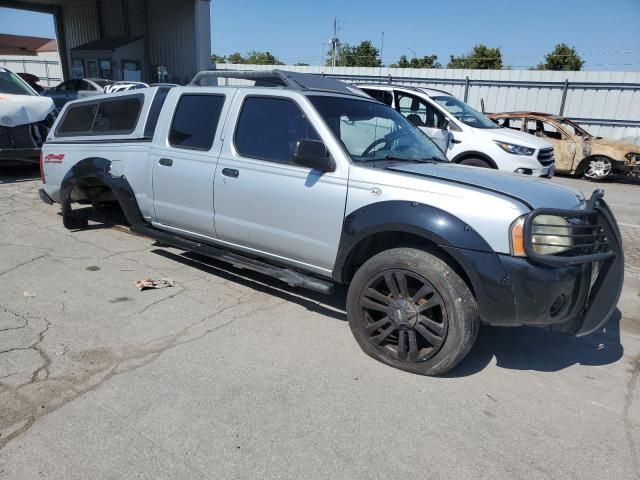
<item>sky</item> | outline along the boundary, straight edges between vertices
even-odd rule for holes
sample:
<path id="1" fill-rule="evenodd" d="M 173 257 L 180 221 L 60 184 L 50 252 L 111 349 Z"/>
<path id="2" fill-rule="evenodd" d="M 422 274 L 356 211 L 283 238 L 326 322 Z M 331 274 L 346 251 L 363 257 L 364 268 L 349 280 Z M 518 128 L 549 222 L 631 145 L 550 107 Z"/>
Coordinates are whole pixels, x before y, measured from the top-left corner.
<path id="1" fill-rule="evenodd" d="M 557 42 L 563 42 L 575 47 L 585 61 L 584 70 L 640 71 L 640 0 L 482 0 L 403 0 L 399 2 L 376 0 L 361 1 L 335 0 L 309 1 L 289 0 L 211 0 L 212 52 L 223 56 L 238 51 L 245 55 L 249 50 L 269 51 L 286 63 L 302 62 L 316 65 L 322 63 L 331 34 L 333 18 L 339 19 L 338 37 L 343 43 L 356 44 L 363 40 L 371 40 L 382 52 L 383 64 L 394 63 L 401 55 L 420 56 L 435 54 L 444 65 L 451 55 L 466 54 L 477 42 L 501 48 L 504 64 L 516 69 L 538 65 Z M 53 21 L 50 15 L 0 8 L 0 33 L 7 33 L 51 37 L 55 36 Z"/>

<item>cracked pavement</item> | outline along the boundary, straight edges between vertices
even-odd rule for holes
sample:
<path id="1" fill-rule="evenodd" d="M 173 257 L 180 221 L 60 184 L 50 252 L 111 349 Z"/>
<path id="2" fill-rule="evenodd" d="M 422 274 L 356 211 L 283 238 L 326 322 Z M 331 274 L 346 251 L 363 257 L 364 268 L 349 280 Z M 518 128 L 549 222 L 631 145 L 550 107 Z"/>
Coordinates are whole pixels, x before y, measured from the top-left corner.
<path id="1" fill-rule="evenodd" d="M 0 479 L 215 478 L 412 478 L 640 479 L 640 223 L 638 185 L 604 184 L 608 200 L 621 224 L 627 260 L 626 281 L 618 313 L 599 334 L 578 339 L 533 328 L 501 329 L 484 326 L 470 356 L 445 379 L 419 377 L 381 365 L 360 352 L 345 321 L 343 291 L 328 297 L 286 287 L 274 280 L 158 245 L 151 240 L 94 224 L 87 231 L 65 231 L 56 207 L 43 204 L 37 196 L 37 170 L 11 169 L 0 174 Z M 138 278 L 174 278 L 176 287 L 140 292 L 133 285 Z M 553 179 L 589 191 L 596 186 L 575 179 Z"/>

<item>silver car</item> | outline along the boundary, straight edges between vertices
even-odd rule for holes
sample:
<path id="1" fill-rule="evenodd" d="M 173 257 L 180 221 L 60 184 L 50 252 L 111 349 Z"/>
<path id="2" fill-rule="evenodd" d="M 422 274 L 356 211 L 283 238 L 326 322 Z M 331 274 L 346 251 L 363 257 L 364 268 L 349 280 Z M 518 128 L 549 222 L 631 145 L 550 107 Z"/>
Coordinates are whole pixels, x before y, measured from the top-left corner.
<path id="1" fill-rule="evenodd" d="M 581 336 L 600 329 L 614 310 L 622 285 L 624 261 L 619 229 L 599 190 L 586 200 L 581 193 L 539 179 L 449 163 L 441 149 L 397 111 L 334 79 L 274 70 L 270 72 L 211 72 L 197 76 L 194 86 L 168 88 L 156 87 L 105 95 L 68 104 L 58 118 L 43 149 L 43 202 L 61 204 L 63 223 L 68 228 L 83 228 L 88 220 L 73 207 L 77 202 L 99 206 L 109 200 L 119 205 L 135 232 L 281 280 L 289 284 L 328 294 L 336 283 L 348 285 L 346 308 L 350 327 L 363 351 L 384 363 L 417 374 L 439 375 L 453 368 L 473 346 L 480 322 L 502 326 L 531 325 L 545 326 Z M 216 86 L 218 77 L 234 75 L 256 83 L 251 86 Z"/>

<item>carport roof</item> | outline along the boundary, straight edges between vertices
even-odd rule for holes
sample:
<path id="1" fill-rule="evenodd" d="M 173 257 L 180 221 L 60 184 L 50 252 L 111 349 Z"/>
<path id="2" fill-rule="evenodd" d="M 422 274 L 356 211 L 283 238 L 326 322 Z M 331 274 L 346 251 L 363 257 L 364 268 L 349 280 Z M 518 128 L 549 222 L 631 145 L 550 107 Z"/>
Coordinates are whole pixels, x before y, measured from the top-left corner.
<path id="1" fill-rule="evenodd" d="M 73 48 L 70 51 L 111 51 L 134 42 L 141 39 L 143 37 L 104 37 Z"/>

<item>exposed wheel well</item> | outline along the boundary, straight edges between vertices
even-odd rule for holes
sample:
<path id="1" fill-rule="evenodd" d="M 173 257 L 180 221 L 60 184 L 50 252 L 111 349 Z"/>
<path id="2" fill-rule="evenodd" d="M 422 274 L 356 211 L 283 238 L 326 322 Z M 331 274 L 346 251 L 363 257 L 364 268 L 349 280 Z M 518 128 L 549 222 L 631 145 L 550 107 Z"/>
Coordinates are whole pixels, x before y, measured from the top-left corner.
<path id="1" fill-rule="evenodd" d="M 392 248 L 405 247 L 410 247 L 422 249 L 438 257 L 449 265 L 465 282 L 470 289 L 475 294 L 472 283 L 464 270 L 454 258 L 433 242 L 421 236 L 405 232 L 381 232 L 369 236 L 357 243 L 348 256 L 343 268 L 343 273 L 342 278 L 345 283 L 349 283 L 360 266 L 365 263 L 368 259 L 381 252 Z"/>
<path id="2" fill-rule="evenodd" d="M 485 161 L 490 164 L 492 168 L 496 169 L 498 168 L 495 162 L 488 156 L 480 152 L 470 151 L 472 152 L 466 152 L 462 153 L 455 157 L 452 161 L 459 164 L 463 160 L 471 158 L 477 158 Z"/>
<path id="3" fill-rule="evenodd" d="M 93 177 L 84 177 L 86 178 L 79 179 L 76 184 L 72 189 L 70 193 L 70 199 L 72 202 L 83 203 L 85 204 L 90 203 L 96 205 L 100 203 L 111 202 L 117 202 L 117 201 L 110 187 L 104 184 L 100 179 Z"/>

